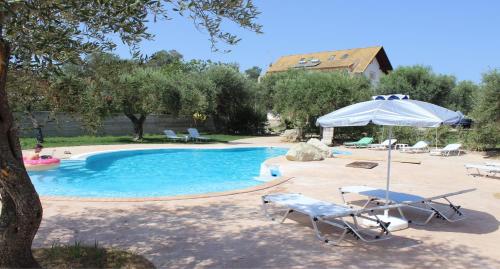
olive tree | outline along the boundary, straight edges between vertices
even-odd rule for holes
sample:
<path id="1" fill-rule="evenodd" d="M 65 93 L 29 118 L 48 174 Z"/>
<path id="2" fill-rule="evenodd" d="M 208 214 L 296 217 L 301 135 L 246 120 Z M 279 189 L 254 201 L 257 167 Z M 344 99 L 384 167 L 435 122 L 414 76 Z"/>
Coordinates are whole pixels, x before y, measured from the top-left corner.
<path id="1" fill-rule="evenodd" d="M 217 131 L 228 133 L 254 133 L 261 129 L 266 119 L 264 114 L 254 108 L 255 93 L 254 95 L 255 86 L 256 81 L 248 79 L 245 75 L 239 72 L 236 65 L 219 65 L 214 65 L 207 69 L 206 74 L 215 86 L 215 108 L 212 114 Z"/>
<path id="2" fill-rule="evenodd" d="M 159 70 L 150 68 L 136 68 L 129 73 L 126 73 L 119 76 L 119 82 L 118 86 L 119 90 L 114 91 L 110 93 L 112 101 L 115 105 L 117 110 L 122 111 L 126 117 L 130 119 L 133 125 L 134 137 L 135 142 L 143 139 L 143 125 L 148 115 L 152 113 L 161 111 L 165 113 L 177 114 L 181 107 L 181 95 L 176 85 L 163 73 Z"/>
<path id="3" fill-rule="evenodd" d="M 22 155 L 17 131 L 6 92 L 6 85 L 9 65 L 36 65 L 42 68 L 50 68 L 69 61 L 75 61 L 83 54 L 101 50 L 108 50 L 114 48 L 115 44 L 108 34 L 115 34 L 138 54 L 138 45 L 141 40 L 154 38 L 147 30 L 147 21 L 161 19 L 167 21 L 172 13 L 177 13 L 183 16 L 187 16 L 195 21 L 197 27 L 208 32 L 214 48 L 219 40 L 231 45 L 239 41 L 238 37 L 223 30 L 222 26 L 225 21 L 232 21 L 244 28 L 259 32 L 261 27 L 254 22 L 258 12 L 251 0 L 231 1 L 185 0 L 92 0 L 86 1 L 74 0 L 58 1 L 36 0 L 6 0 L 0 2 L 0 192 L 2 207 L 0 215 L 0 267 L 39 267 L 31 252 L 31 244 L 40 224 L 43 211 L 39 197 L 30 180 L 22 161 Z"/>
<path id="4" fill-rule="evenodd" d="M 362 76 L 352 75 L 342 71 L 336 72 L 324 72 L 304 71 L 290 71 L 286 73 L 277 74 L 277 79 L 270 85 L 273 85 L 270 91 L 273 94 L 272 99 L 274 104 L 273 109 L 276 112 L 284 119 L 292 123 L 295 127 L 302 128 L 314 124 L 316 118 L 339 108 L 361 101 L 368 100 L 371 92 L 370 84 L 368 80 Z"/>
<path id="5" fill-rule="evenodd" d="M 483 74 L 481 86 L 476 96 L 475 104 L 471 114 L 474 120 L 474 126 L 473 131 L 467 138 L 469 146 L 473 148 L 482 150 L 488 148 L 496 148 L 500 143 L 500 70 L 493 70 L 484 74 Z"/>
<path id="6" fill-rule="evenodd" d="M 469 114 L 472 110 L 474 106 L 474 96 L 478 94 L 479 89 L 479 85 L 478 85 L 471 81 L 460 81 L 452 90 L 449 97 L 447 107 L 454 110 L 460 111 L 465 114 Z"/>
<path id="7" fill-rule="evenodd" d="M 419 100 L 443 106 L 446 105 L 449 96 L 456 83 L 456 79 L 452 76 L 437 74 L 434 73 L 430 67 L 417 65 L 413 66 L 405 66 L 399 67 L 381 78 L 376 90 L 377 94 L 392 94 L 396 93 L 409 95 L 411 99 Z"/>
<path id="8" fill-rule="evenodd" d="M 36 116 L 35 111 L 48 110 L 50 101 L 49 94 L 50 96 L 50 84 L 45 74 L 42 74 L 36 70 L 29 68 L 17 68 L 9 71 L 10 78 L 6 86 L 8 97 L 11 102 L 13 111 L 22 113 L 23 116 L 30 120 L 37 142 L 42 143 L 44 142 L 44 138 L 42 130 L 43 126 L 47 123 L 54 120 L 52 114 L 49 114 L 46 118 L 42 119 Z"/>

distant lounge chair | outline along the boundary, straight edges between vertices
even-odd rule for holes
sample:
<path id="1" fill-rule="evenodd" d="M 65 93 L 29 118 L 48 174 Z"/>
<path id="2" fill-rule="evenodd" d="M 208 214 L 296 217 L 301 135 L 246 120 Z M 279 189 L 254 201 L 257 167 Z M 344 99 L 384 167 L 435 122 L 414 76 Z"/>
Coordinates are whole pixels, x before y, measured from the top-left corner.
<path id="1" fill-rule="evenodd" d="M 194 140 L 197 141 L 209 141 L 212 139 L 205 137 L 201 136 L 197 129 L 195 128 L 189 128 L 187 130 L 189 134 L 189 138 Z"/>
<path id="2" fill-rule="evenodd" d="M 365 242 L 373 242 L 383 240 L 390 238 L 390 233 L 388 229 L 389 224 L 380 220 L 373 212 L 392 208 L 396 208 L 402 205 L 393 205 L 376 207 L 367 209 L 356 209 L 346 206 L 318 200 L 294 193 L 288 193 L 284 194 L 272 194 L 263 196 L 263 209 L 266 216 L 274 221 L 275 219 L 269 214 L 268 209 L 269 205 L 273 204 L 279 208 L 285 208 L 285 213 L 279 222 L 282 223 L 288 218 L 289 214 L 295 211 L 303 214 L 309 216 L 315 233 L 317 238 L 326 243 L 337 244 L 343 240 L 346 234 L 351 233 L 356 237 Z M 324 223 L 343 230 L 341 234 L 337 240 L 333 241 L 322 235 L 318 228 L 318 223 Z M 359 225 L 359 219 L 366 219 L 378 224 L 376 227 L 363 227 Z M 348 221 L 351 217 L 353 221 Z"/>
<path id="3" fill-rule="evenodd" d="M 404 147 L 400 148 L 400 152 L 407 153 L 418 153 L 427 152 L 429 151 L 428 144 L 428 143 L 424 141 L 420 141 L 418 142 L 412 146 L 408 147 Z"/>
<path id="4" fill-rule="evenodd" d="M 447 146 L 441 149 L 432 150 L 430 153 L 431 155 L 436 156 L 451 156 L 449 155 L 456 152 L 458 157 L 462 151 L 461 148 L 462 145 L 460 144 L 448 144 Z"/>
<path id="5" fill-rule="evenodd" d="M 379 150 L 388 149 L 389 145 L 392 147 L 397 141 L 397 139 L 391 139 L 391 141 L 390 142 L 388 138 L 387 140 L 386 140 L 379 144 L 369 144 L 368 147 L 370 149 L 374 149 Z"/>
<path id="6" fill-rule="evenodd" d="M 428 198 L 416 195 L 391 191 L 389 193 L 389 204 L 401 204 L 405 206 L 397 208 L 402 218 L 407 219 L 404 214 L 402 208 L 405 207 L 411 208 L 428 213 L 429 214 L 423 223 L 412 220 L 408 220 L 409 223 L 413 223 L 419 225 L 426 225 L 434 216 L 448 221 L 449 222 L 454 222 L 465 219 L 464 213 L 460 211 L 460 206 L 455 205 L 447 198 L 453 196 L 473 191 L 476 189 L 467 189 L 465 190 L 449 193 Z M 366 208 L 372 202 L 381 203 L 385 203 L 386 190 L 373 188 L 365 186 L 347 186 L 339 189 L 342 198 L 345 204 L 345 199 L 344 195 L 348 193 L 354 193 L 363 196 L 368 197 L 368 201 L 364 204 L 363 208 Z M 440 199 L 444 200 L 445 203 L 435 201 Z"/>
<path id="7" fill-rule="evenodd" d="M 347 147 L 362 148 L 368 147 L 367 146 L 371 143 L 372 143 L 374 139 L 371 137 L 364 137 L 359 140 L 355 142 L 345 142 L 343 145 Z"/>
<path id="8" fill-rule="evenodd" d="M 477 176 L 482 175 L 481 172 L 482 170 L 486 175 L 487 176 L 497 176 L 497 174 L 500 174 L 500 163 L 495 163 L 487 162 L 483 164 L 465 164 L 465 167 L 468 175 Z M 471 170 L 476 171 L 476 173 L 471 173 Z"/>
<path id="9" fill-rule="evenodd" d="M 182 141 L 186 142 L 187 141 L 187 137 L 181 137 L 177 136 L 177 135 L 173 130 L 167 129 L 163 131 L 168 140 L 177 141 Z"/>

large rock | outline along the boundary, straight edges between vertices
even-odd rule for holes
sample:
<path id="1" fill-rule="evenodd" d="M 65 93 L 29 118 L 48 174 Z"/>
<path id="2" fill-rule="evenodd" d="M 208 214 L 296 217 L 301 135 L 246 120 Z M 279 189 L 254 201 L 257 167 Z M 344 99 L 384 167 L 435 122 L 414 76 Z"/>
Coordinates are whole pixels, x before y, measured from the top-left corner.
<path id="1" fill-rule="evenodd" d="M 295 142 L 299 141 L 299 130 L 295 129 L 288 129 L 287 131 L 286 129 L 282 135 L 281 141 L 284 142 Z"/>
<path id="2" fill-rule="evenodd" d="M 325 157 L 331 157 L 331 151 L 329 147 L 327 146 L 322 142 L 318 139 L 314 138 L 312 138 L 306 143 L 313 146 L 317 148 L 323 153 Z"/>
<path id="3" fill-rule="evenodd" d="M 303 161 L 301 162 L 310 161 L 318 161 L 322 160 L 326 157 L 323 152 L 316 147 L 309 144 L 303 142 L 296 145 L 289 150 L 286 155 L 286 159 L 292 161 Z"/>

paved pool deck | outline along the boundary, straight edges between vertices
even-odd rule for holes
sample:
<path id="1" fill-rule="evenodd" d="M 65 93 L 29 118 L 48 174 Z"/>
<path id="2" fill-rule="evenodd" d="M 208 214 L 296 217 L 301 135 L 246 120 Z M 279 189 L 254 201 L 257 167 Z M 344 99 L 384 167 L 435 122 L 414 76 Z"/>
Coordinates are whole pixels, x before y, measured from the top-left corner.
<path id="1" fill-rule="evenodd" d="M 468 219 L 455 223 L 448 223 L 435 218 L 428 226 L 412 226 L 408 229 L 396 232 L 391 240 L 368 244 L 349 238 L 340 246 L 326 245 L 316 239 L 310 225 L 303 216 L 295 215 L 283 224 L 275 224 L 264 217 L 261 211 L 261 195 L 278 192 L 298 192 L 323 200 L 342 203 L 337 188 L 348 185 L 366 185 L 383 188 L 385 184 L 386 166 L 386 152 L 363 149 L 349 149 L 353 154 L 347 158 L 333 158 L 316 162 L 291 162 L 279 157 L 268 161 L 279 164 L 285 176 L 291 179 L 272 187 L 245 193 L 193 199 L 158 201 L 100 202 L 73 200 L 56 201 L 42 197 L 44 217 L 34 243 L 35 247 L 50 246 L 53 242 L 72 243 L 76 240 L 91 244 L 96 240 L 102 245 L 129 250 L 145 256 L 159 268 L 371 268 L 500 268 L 500 234 L 499 230 L 500 204 L 500 179 L 467 176 L 464 163 L 480 163 L 485 161 L 480 154 L 469 153 L 462 156 L 440 157 L 423 154 L 404 154 L 394 151 L 393 157 L 400 161 L 420 162 L 420 164 L 392 162 L 392 189 L 428 196 L 470 188 L 478 188 L 473 192 L 454 197 L 452 201 L 462 206 Z M 120 145 L 69 147 L 57 148 L 55 156 L 66 157 L 95 151 L 138 148 L 193 147 L 213 148 L 241 146 L 290 146 L 280 142 L 278 137 L 263 137 L 239 140 L 226 144 L 194 145 L 189 144 L 155 145 Z M 378 166 L 372 169 L 349 168 L 344 165 L 355 160 L 366 160 L 378 162 Z"/>

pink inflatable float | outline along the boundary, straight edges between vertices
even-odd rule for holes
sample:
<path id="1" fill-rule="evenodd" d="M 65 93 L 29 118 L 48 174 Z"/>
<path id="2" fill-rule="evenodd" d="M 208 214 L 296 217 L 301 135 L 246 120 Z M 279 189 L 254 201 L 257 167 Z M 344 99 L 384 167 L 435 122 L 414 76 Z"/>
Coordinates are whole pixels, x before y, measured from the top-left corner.
<path id="1" fill-rule="evenodd" d="M 52 169 L 58 167 L 60 164 L 60 159 L 56 158 L 46 158 L 42 159 L 42 158 L 34 160 L 29 160 L 28 158 L 24 157 L 23 156 L 23 161 L 27 171 L 40 171 Z"/>

